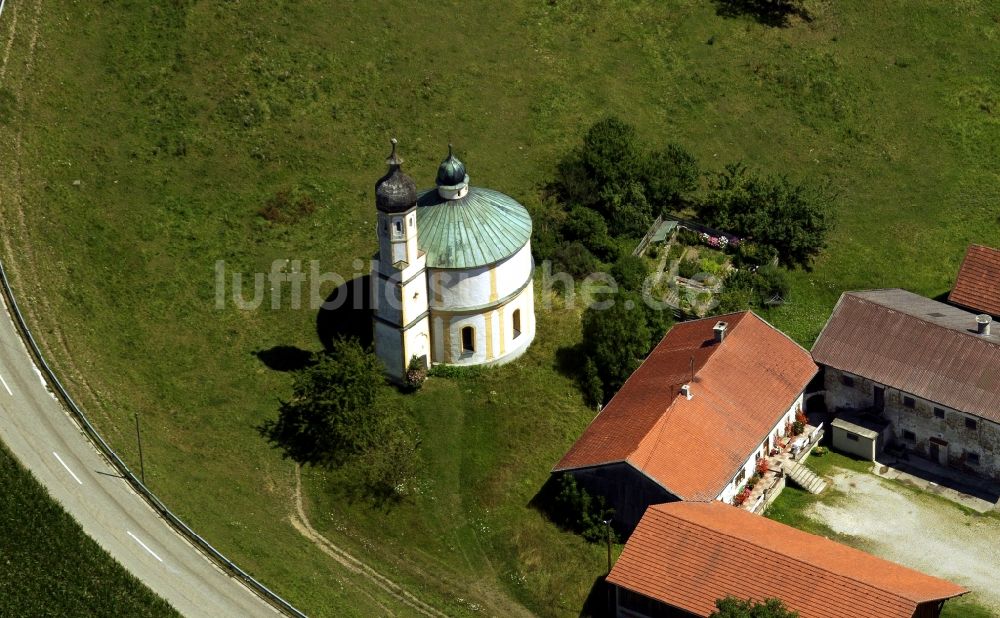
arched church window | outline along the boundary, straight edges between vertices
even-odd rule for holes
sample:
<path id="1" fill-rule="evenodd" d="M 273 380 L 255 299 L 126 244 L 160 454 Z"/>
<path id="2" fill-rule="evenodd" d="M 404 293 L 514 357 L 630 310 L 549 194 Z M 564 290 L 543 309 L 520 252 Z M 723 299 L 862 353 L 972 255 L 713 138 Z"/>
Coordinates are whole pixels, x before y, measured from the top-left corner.
<path id="1" fill-rule="evenodd" d="M 400 220 L 396 220 L 395 223 L 395 233 L 398 234 L 402 234 L 403 229 L 402 228 L 402 223 Z"/>
<path id="2" fill-rule="evenodd" d="M 513 338 L 518 338 L 521 334 L 521 311 L 522 310 L 518 309 L 513 312 L 512 317 L 512 326 Z"/>
<path id="3" fill-rule="evenodd" d="M 475 332 L 472 326 L 467 326 L 462 328 L 461 335 L 462 333 L 462 354 L 471 354 L 475 352 Z"/>

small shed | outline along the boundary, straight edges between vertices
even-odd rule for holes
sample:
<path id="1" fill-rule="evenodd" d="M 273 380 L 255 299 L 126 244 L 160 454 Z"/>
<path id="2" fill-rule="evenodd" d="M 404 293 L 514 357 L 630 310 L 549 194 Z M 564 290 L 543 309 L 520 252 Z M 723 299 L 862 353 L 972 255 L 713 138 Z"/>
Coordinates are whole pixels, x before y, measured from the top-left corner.
<path id="1" fill-rule="evenodd" d="M 679 222 L 672 220 L 665 220 L 661 224 L 651 237 L 651 243 L 663 243 L 676 229 Z"/>
<path id="2" fill-rule="evenodd" d="M 832 446 L 839 451 L 859 457 L 866 460 L 875 461 L 877 456 L 885 445 L 883 434 L 888 424 L 879 422 L 874 419 L 855 417 L 846 417 L 842 416 L 837 418 L 831 423 L 832 431 Z"/>

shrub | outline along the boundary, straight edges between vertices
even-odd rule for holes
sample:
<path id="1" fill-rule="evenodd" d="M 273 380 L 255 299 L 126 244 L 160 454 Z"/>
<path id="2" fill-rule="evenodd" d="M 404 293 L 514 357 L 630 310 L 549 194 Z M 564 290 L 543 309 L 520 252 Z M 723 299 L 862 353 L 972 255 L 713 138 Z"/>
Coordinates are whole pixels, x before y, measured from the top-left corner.
<path id="1" fill-rule="evenodd" d="M 591 542 L 599 542 L 607 539 L 608 529 L 603 522 L 611 518 L 615 511 L 607 506 L 603 496 L 592 497 L 587 491 L 579 486 L 571 474 L 563 473 L 558 478 L 557 493 L 554 498 L 551 516 L 557 525 L 574 532 Z M 612 539 L 617 541 L 616 535 L 612 531 Z"/>
<path id="2" fill-rule="evenodd" d="M 428 375 L 428 369 L 425 364 L 419 360 L 416 356 L 413 356 L 408 365 L 406 376 L 406 384 L 410 389 L 415 390 L 421 388 Z"/>
<path id="3" fill-rule="evenodd" d="M 593 254 L 603 260 L 611 260 L 618 251 L 609 235 L 607 222 L 599 212 L 587 207 L 577 206 L 570 210 L 561 227 L 562 236 L 567 241 L 579 241 Z"/>
<path id="4" fill-rule="evenodd" d="M 833 196 L 827 187 L 816 187 L 793 183 L 783 176 L 762 176 L 750 171 L 741 163 L 726 165 L 725 170 L 714 177 L 709 194 L 699 205 L 699 214 L 714 227 L 727 230 L 775 251 L 781 263 L 787 266 L 799 266 L 808 267 L 814 257 L 825 247 L 826 237 L 831 224 L 829 211 Z"/>
<path id="5" fill-rule="evenodd" d="M 687 246 L 697 246 L 701 244 L 701 240 L 698 233 L 685 227 L 679 227 L 677 233 L 677 242 Z"/>
<path id="6" fill-rule="evenodd" d="M 577 278 L 582 278 L 596 271 L 598 266 L 597 260 L 591 252 L 579 241 L 574 241 L 560 246 L 553 257 L 553 261 L 558 269 L 563 270 Z"/>
<path id="7" fill-rule="evenodd" d="M 646 159 L 643 177 L 647 198 L 653 205 L 656 212 L 664 212 L 671 206 L 682 204 L 696 188 L 700 172 L 696 159 L 681 146 L 669 143 L 664 149 L 651 153 Z"/>
<path id="8" fill-rule="evenodd" d="M 612 267 L 610 273 L 611 275 L 621 288 L 630 291 L 640 291 L 646 278 L 649 274 L 649 270 L 646 263 L 642 258 L 630 255 L 626 255 L 618 259 Z"/>
<path id="9" fill-rule="evenodd" d="M 796 420 L 792 425 L 792 430 L 793 434 L 797 436 L 803 433 L 805 426 L 803 422 Z"/>
<path id="10" fill-rule="evenodd" d="M 604 398 L 604 393 L 603 384 L 594 360 L 588 357 L 585 361 L 580 379 L 580 385 L 585 399 L 590 405 L 595 406 L 603 402 Z"/>
<path id="11" fill-rule="evenodd" d="M 828 451 L 829 450 L 825 447 L 821 446 L 817 446 L 813 449 L 812 454 L 816 456 L 821 456 L 825 455 Z"/>
<path id="12" fill-rule="evenodd" d="M 685 246 L 678 242 L 673 243 L 668 250 L 667 258 L 667 262 L 671 262 L 680 258 L 683 254 L 685 250 Z"/>
<path id="13" fill-rule="evenodd" d="M 720 264 L 711 258 L 703 257 L 699 259 L 698 265 L 701 271 L 714 275 L 718 275 L 722 273 L 722 268 Z"/>
<path id="14" fill-rule="evenodd" d="M 701 271 L 700 261 L 693 258 L 686 258 L 681 261 L 678 267 L 678 276 L 686 279 L 690 279 L 692 278 Z"/>
<path id="15" fill-rule="evenodd" d="M 716 601 L 717 611 L 710 614 L 709 618 L 800 618 L 798 613 L 787 609 L 783 602 L 777 599 L 768 599 L 760 603 L 749 600 L 742 600 L 731 596 Z"/>

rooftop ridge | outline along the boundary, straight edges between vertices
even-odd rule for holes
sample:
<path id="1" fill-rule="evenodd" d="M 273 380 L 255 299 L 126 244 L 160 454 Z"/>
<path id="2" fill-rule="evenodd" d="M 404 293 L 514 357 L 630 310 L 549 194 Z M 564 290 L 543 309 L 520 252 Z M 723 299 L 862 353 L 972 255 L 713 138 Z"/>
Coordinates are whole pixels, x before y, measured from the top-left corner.
<path id="1" fill-rule="evenodd" d="M 791 535 L 801 538 L 812 537 L 817 543 L 828 546 L 823 549 L 827 552 L 834 548 L 842 554 L 862 554 L 876 561 L 884 562 L 919 574 L 925 577 L 939 579 L 898 563 L 876 556 L 837 542 L 822 536 L 813 534 L 761 516 L 752 514 L 737 507 L 718 502 L 719 507 L 714 507 L 715 501 L 685 501 L 681 502 L 656 504 L 649 509 L 677 521 L 681 521 L 703 530 L 737 539 L 761 550 L 784 557 L 798 564 L 812 567 L 833 575 L 847 579 L 860 585 L 917 604 L 941 598 L 923 596 L 916 598 L 897 591 L 888 591 L 853 575 L 833 571 L 822 565 L 807 561 L 793 554 L 764 545 L 749 535 L 742 534 L 742 530 L 737 527 L 736 532 L 716 529 L 706 524 L 668 512 L 667 509 L 676 510 L 682 508 L 676 505 L 698 505 L 699 507 L 735 509 L 738 513 L 746 513 L 748 517 L 757 518 L 788 529 Z"/>
<path id="2" fill-rule="evenodd" d="M 964 336 L 991 346 L 1000 348 L 1000 342 L 996 342 L 969 331 L 950 327 L 931 320 L 924 316 L 917 315 L 861 295 L 867 292 L 892 291 L 901 291 L 913 294 L 924 300 L 936 303 L 947 309 L 961 311 L 972 316 L 976 314 L 917 294 L 903 288 L 879 288 L 874 290 L 846 291 L 842 295 L 852 297 L 862 302 L 866 302 L 901 314 L 937 329 Z M 834 313 L 839 307 L 839 303 L 834 307 Z"/>

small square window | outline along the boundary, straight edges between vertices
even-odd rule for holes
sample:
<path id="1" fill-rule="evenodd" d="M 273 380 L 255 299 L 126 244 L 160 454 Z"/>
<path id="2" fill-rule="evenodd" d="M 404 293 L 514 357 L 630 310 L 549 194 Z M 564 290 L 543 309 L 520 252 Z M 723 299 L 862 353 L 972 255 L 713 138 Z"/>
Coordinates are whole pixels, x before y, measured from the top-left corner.
<path id="1" fill-rule="evenodd" d="M 907 396 L 903 396 L 903 405 L 908 408 L 914 408 L 915 406 L 915 402 L 914 398 Z"/>
<path id="2" fill-rule="evenodd" d="M 935 418 L 942 419 L 946 418 L 945 417 L 945 411 L 941 408 L 935 407 L 934 410 L 934 414 Z"/>
<path id="3" fill-rule="evenodd" d="M 860 438 L 856 435 L 851 433 L 846 433 L 846 438 L 850 441 L 858 442 Z"/>
<path id="4" fill-rule="evenodd" d="M 968 429 L 973 430 L 977 429 L 978 424 L 976 419 L 967 417 L 965 420 L 965 427 Z"/>
<path id="5" fill-rule="evenodd" d="M 915 432 L 908 430 L 902 431 L 903 439 L 912 442 L 916 440 Z"/>
<path id="6" fill-rule="evenodd" d="M 980 457 L 978 453 L 968 452 L 966 455 L 966 461 L 971 465 L 979 465 L 980 461 Z"/>
<path id="7" fill-rule="evenodd" d="M 854 377 L 847 375 L 841 375 L 841 382 L 844 386 L 849 387 L 854 387 Z"/>

